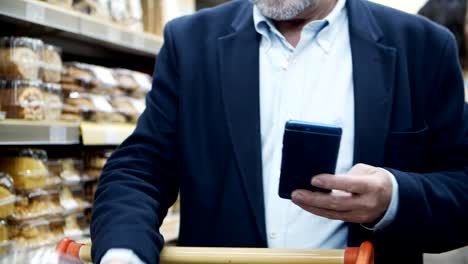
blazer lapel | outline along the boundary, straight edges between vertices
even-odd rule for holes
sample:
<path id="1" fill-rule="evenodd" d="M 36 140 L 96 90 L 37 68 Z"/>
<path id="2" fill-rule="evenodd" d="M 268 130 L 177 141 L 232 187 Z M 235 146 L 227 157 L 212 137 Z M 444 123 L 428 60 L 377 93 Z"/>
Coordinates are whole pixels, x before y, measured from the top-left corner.
<path id="1" fill-rule="evenodd" d="M 260 127 L 259 70 L 259 44 L 260 38 L 255 29 L 252 14 L 252 4 L 248 3 L 232 24 L 233 32 L 218 39 L 218 47 L 220 62 L 220 76 L 226 116 L 239 173 L 253 214 L 256 222 L 257 228 L 262 239 L 266 244 L 262 172 L 261 142 Z"/>
<path id="2" fill-rule="evenodd" d="M 387 46 L 382 43 L 383 35 L 367 5 L 368 3 L 361 0 L 348 0 L 347 4 L 349 20 L 350 36 L 351 46 L 353 61 L 353 71 L 355 102 L 355 140 L 354 159 L 355 163 L 364 163 L 376 166 L 381 166 L 384 156 L 385 144 L 390 124 L 395 78 L 396 57 L 397 51 L 394 47 Z"/>

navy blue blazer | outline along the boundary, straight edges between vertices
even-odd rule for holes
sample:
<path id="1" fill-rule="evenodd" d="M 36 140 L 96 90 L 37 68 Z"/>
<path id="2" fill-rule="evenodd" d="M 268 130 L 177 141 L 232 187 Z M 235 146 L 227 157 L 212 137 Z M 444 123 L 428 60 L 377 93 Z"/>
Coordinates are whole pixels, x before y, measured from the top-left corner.
<path id="1" fill-rule="evenodd" d="M 165 43 L 157 58 L 153 87 L 147 98 L 147 108 L 139 120 L 136 130 L 118 149 L 105 166 L 95 198 L 91 229 L 93 245 L 92 256 L 97 263 L 109 248 L 129 248 L 147 263 L 157 263 L 163 240 L 158 229 L 168 209 L 174 202 L 180 189 L 181 219 L 179 246 L 243 247 L 266 247 L 264 203 L 263 199 L 259 99 L 259 35 L 254 29 L 251 1 L 238 0 L 176 20 L 167 25 L 164 33 Z M 468 165 L 467 120 L 463 121 L 463 81 L 454 38 L 448 31 L 424 19 L 362 0 L 347 0 L 351 42 L 355 99 L 355 162 L 389 168 L 398 180 L 400 204 L 395 221 L 386 228 L 375 232 L 368 231 L 356 224 L 349 224 L 349 245 L 354 246 L 365 240 L 372 240 L 376 245 L 377 263 L 402 263 L 401 256 L 409 263 L 422 263 L 422 252 L 439 252 L 468 245 Z"/>

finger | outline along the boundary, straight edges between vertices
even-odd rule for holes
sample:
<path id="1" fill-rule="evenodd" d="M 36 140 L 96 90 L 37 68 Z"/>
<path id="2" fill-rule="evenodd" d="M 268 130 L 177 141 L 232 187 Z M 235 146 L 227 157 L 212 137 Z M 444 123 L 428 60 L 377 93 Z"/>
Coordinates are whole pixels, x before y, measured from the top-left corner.
<path id="1" fill-rule="evenodd" d="M 295 204 L 300 205 L 310 206 L 318 208 L 337 211 L 341 212 L 345 212 L 353 210 L 356 210 L 360 208 L 360 197 L 355 196 L 347 194 L 347 195 L 340 194 L 335 192 L 329 193 L 311 192 L 307 190 L 295 190 L 292 195 L 292 199 Z"/>
<path id="2" fill-rule="evenodd" d="M 349 222 L 349 212 L 339 212 L 337 211 L 324 209 L 311 206 L 303 205 L 297 205 L 301 208 L 306 211 L 315 215 L 334 220 L 340 220 L 344 221 Z"/>
<path id="3" fill-rule="evenodd" d="M 297 205 L 301 208 L 306 211 L 315 215 L 319 216 L 333 220 L 340 220 L 346 222 L 363 224 L 364 223 L 368 223 L 369 216 L 365 213 L 360 211 L 338 212 L 339 211 L 330 210 L 319 208 L 303 205 Z"/>
<path id="4" fill-rule="evenodd" d="M 334 190 L 338 190 L 345 191 L 351 193 L 364 194 L 370 191 L 369 183 L 367 178 L 354 175 L 346 175 L 342 176 L 332 175 L 319 175 L 312 178 L 312 185 L 318 187 L 325 189 Z"/>

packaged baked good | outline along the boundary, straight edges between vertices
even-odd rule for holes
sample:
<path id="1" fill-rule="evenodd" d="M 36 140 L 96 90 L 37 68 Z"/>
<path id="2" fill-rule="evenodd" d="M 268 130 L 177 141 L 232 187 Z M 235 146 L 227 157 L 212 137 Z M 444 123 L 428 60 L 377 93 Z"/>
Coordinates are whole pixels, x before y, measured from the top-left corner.
<path id="1" fill-rule="evenodd" d="M 68 186 L 63 188 L 60 192 L 60 202 L 62 206 L 65 210 L 65 214 L 67 214 L 84 211 L 86 209 L 91 208 L 91 204 L 82 198 L 85 197 L 84 186 L 82 185 L 75 185 L 73 186 Z"/>
<path id="2" fill-rule="evenodd" d="M 41 40 L 24 37 L 4 37 L 0 39 L 0 79 L 9 80 L 37 80 L 39 76 L 40 59 L 43 46 L 43 44 Z"/>
<path id="3" fill-rule="evenodd" d="M 44 95 L 42 91 L 40 82 L 34 81 L 14 80 L 16 81 L 0 81 L 0 106 L 2 110 L 6 112 L 7 118 L 11 118 L 33 120 L 44 120 Z"/>
<path id="4" fill-rule="evenodd" d="M 138 84 L 138 89 L 135 90 L 130 93 L 131 96 L 135 98 L 144 98 L 149 91 L 151 90 L 152 84 L 152 77 L 144 73 L 134 71 L 133 70 L 132 75 L 134 79 Z"/>
<path id="5" fill-rule="evenodd" d="M 130 19 L 130 15 L 127 3 L 127 0 L 113 0 L 109 2 L 110 12 L 112 19 L 115 22 L 122 25 L 126 25 Z"/>
<path id="6" fill-rule="evenodd" d="M 83 162 L 80 160 L 69 158 L 67 159 L 61 159 L 58 161 L 61 165 L 61 169 L 60 176 L 62 178 L 65 185 L 74 185 L 80 182 L 81 180 L 81 175 L 83 168 Z"/>
<path id="7" fill-rule="evenodd" d="M 0 220 L 0 257 L 2 257 L 11 252 L 13 248 L 13 244 L 10 240 L 10 231 L 8 223 L 4 220 Z M 0 262 L 1 264 L 1 259 Z"/>
<path id="8" fill-rule="evenodd" d="M 61 49 L 55 46 L 46 44 L 43 48 L 41 54 L 41 67 L 40 71 L 41 79 L 45 82 L 57 83 L 60 82 L 61 78 L 62 66 Z"/>
<path id="9" fill-rule="evenodd" d="M 114 77 L 113 72 L 111 69 L 105 67 L 93 65 L 90 65 L 90 69 L 93 74 L 96 85 L 95 90 L 94 88 L 93 93 L 96 93 L 104 95 L 109 95 L 113 92 L 112 89 L 118 87 L 118 83 Z"/>
<path id="10" fill-rule="evenodd" d="M 46 179 L 49 174 L 46 166 L 47 154 L 44 150 L 32 149 L 25 149 L 10 157 L 4 157 L 0 158 L 0 170 L 13 177 L 15 189 L 19 190 L 30 189 L 38 189 L 46 187 Z"/>
<path id="11" fill-rule="evenodd" d="M 64 217 L 56 217 L 48 219 L 49 224 L 49 228 L 50 232 L 49 235 L 52 240 L 58 240 L 62 239 L 65 235 L 65 231 L 64 233 L 65 227 L 65 221 Z"/>
<path id="12" fill-rule="evenodd" d="M 8 240 L 9 240 L 9 236 L 8 225 L 6 221 L 4 220 L 0 220 L 0 242 L 2 242 Z"/>
<path id="13" fill-rule="evenodd" d="M 80 227 L 77 216 L 78 215 L 77 213 L 73 213 L 66 216 L 65 217 L 65 221 L 64 232 L 65 236 L 70 237 L 77 237 L 82 235 L 83 233 Z"/>
<path id="14" fill-rule="evenodd" d="M 61 86 L 60 84 L 47 83 L 43 83 L 42 86 L 44 98 L 44 115 L 46 120 L 59 120 L 61 116 L 63 107 L 63 96 Z"/>
<path id="15" fill-rule="evenodd" d="M 97 111 L 96 107 L 91 99 L 89 94 L 73 92 L 64 97 L 64 101 L 62 119 L 64 114 L 79 116 L 82 120 L 89 120 L 91 115 Z"/>
<path id="16" fill-rule="evenodd" d="M 139 111 L 135 108 L 132 102 L 132 99 L 128 97 L 115 97 L 110 100 L 111 104 L 115 110 L 117 112 L 122 114 L 126 117 L 128 122 L 130 122 L 135 123 L 140 115 Z"/>
<path id="17" fill-rule="evenodd" d="M 98 151 L 87 153 L 86 152 L 85 159 L 85 164 L 84 164 L 86 169 L 98 169 L 102 170 L 104 167 L 108 159 L 109 159 L 113 152 L 113 150 L 101 150 L 103 151 Z"/>
<path id="18" fill-rule="evenodd" d="M 64 67 L 62 79 L 62 83 L 77 84 L 81 86 L 85 86 L 91 88 L 96 85 L 94 76 L 91 70 L 91 65 L 83 63 L 75 62 L 68 62 L 64 63 Z"/>
<path id="19" fill-rule="evenodd" d="M 56 190 L 36 190 L 32 192 L 28 192 L 18 193 L 17 198 L 14 214 L 9 217 L 16 222 L 47 217 L 52 217 L 60 215 L 63 213 L 64 209 L 61 207 L 59 194 L 59 190 L 55 189 Z"/>
<path id="20" fill-rule="evenodd" d="M 15 192 L 14 187 L 13 180 L 8 174 L 1 172 L 0 173 L 0 219 L 4 219 L 10 215 L 14 212 L 15 198 Z M 0 240 L 1 242 L 1 238 L 0 236 Z"/>
<path id="21" fill-rule="evenodd" d="M 91 116 L 89 120 L 95 122 L 119 123 L 125 123 L 127 120 L 125 116 L 121 113 L 115 111 L 109 101 L 109 97 L 100 95 L 90 95 L 90 98 L 96 108 L 96 110 Z"/>
<path id="22" fill-rule="evenodd" d="M 143 31 L 143 13 L 142 4 L 141 0 L 127 0 L 127 6 L 129 14 L 129 17 L 127 22 L 126 25 L 127 28 L 134 31 Z"/>
<path id="23" fill-rule="evenodd" d="M 113 71 L 113 75 L 117 82 L 119 87 L 120 88 L 125 91 L 130 92 L 134 91 L 139 88 L 139 85 L 135 80 L 133 76 L 133 72 L 129 70 L 125 69 L 114 69 Z"/>
<path id="24" fill-rule="evenodd" d="M 17 246 L 21 247 L 25 247 L 42 246 L 48 244 L 51 240 L 50 229 L 50 225 L 49 221 L 42 219 L 38 220 L 24 221 L 14 223 L 10 225 L 10 231 L 11 239 L 15 241 Z"/>

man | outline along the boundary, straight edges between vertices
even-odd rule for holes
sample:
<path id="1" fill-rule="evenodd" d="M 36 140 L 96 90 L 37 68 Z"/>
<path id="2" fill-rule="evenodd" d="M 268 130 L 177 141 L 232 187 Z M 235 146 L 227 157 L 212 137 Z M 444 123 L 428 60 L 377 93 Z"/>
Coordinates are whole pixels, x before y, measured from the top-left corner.
<path id="1" fill-rule="evenodd" d="M 156 263 L 164 241 L 157 229 L 180 189 L 181 223 L 178 244 L 182 246 L 314 248 L 342 248 L 370 240 L 376 245 L 376 263 L 422 263 L 422 252 L 441 252 L 466 245 L 468 241 L 468 163 L 467 122 L 463 120 L 463 84 L 454 38 L 448 31 L 426 20 L 361 0 L 240 0 L 170 22 L 165 28 L 165 42 L 156 63 L 153 87 L 147 98 L 147 108 L 141 117 L 136 130 L 119 148 L 106 165 L 97 191 L 92 223 L 93 253 L 94 261 L 106 263 Z M 319 175 L 310 183 L 316 186 L 335 190 L 331 195 L 298 190 L 293 193 L 293 201 L 280 199 L 277 194 L 284 123 L 290 119 L 335 124 L 344 129 L 335 175 Z"/>

